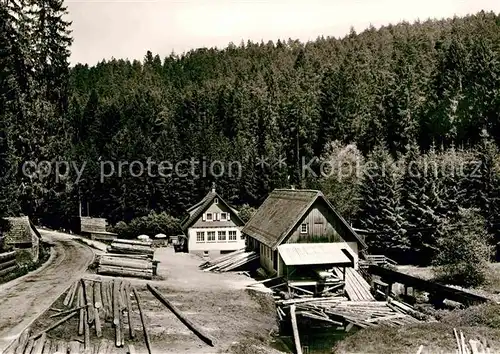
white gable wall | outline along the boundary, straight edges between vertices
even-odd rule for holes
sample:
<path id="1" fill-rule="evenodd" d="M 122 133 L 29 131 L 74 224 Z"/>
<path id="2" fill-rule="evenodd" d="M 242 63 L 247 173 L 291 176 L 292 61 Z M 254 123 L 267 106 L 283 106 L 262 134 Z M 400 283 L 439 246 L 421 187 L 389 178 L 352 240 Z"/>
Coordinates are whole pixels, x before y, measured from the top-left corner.
<path id="1" fill-rule="evenodd" d="M 207 251 L 209 256 L 217 256 L 221 254 L 221 251 L 234 251 L 245 247 L 245 241 L 242 237 L 241 231 L 242 227 L 232 226 L 227 227 L 193 227 L 188 229 L 188 249 L 190 253 L 195 253 L 203 256 Z M 229 231 L 233 231 L 236 232 L 236 241 L 229 240 Z M 215 232 L 215 241 L 208 241 L 208 232 Z M 204 235 L 204 241 L 198 241 L 197 235 L 201 231 Z M 225 240 L 219 240 L 219 231 L 225 232 Z"/>

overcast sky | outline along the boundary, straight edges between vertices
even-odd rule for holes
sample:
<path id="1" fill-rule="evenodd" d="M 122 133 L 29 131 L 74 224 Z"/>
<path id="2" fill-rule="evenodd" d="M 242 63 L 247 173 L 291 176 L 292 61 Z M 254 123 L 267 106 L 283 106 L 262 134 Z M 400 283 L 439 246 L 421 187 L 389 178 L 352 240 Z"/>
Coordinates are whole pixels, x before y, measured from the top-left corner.
<path id="1" fill-rule="evenodd" d="M 319 36 L 344 36 L 352 25 L 358 32 L 372 24 L 377 27 L 403 20 L 412 21 L 420 19 L 449 17 L 477 12 L 481 10 L 500 12 L 500 0 L 494 0 L 282 0 L 241 1 L 213 0 L 197 1 L 163 0 L 122 1 L 116 0 L 66 0 L 72 25 L 74 41 L 72 48 L 72 64 L 79 62 L 93 64 L 103 59 L 118 58 L 142 59 L 148 49 L 163 57 L 173 52 L 180 53 L 198 47 L 225 47 L 231 41 L 238 45 L 242 40 L 263 41 L 292 38 L 304 41 L 313 40 Z"/>

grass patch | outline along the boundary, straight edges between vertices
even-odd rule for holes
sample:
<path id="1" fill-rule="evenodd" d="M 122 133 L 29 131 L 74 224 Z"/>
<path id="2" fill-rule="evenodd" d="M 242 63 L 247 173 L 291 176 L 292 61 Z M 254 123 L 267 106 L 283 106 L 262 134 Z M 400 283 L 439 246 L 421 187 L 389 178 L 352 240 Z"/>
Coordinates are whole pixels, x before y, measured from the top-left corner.
<path id="1" fill-rule="evenodd" d="M 23 252 L 19 252 L 19 253 L 16 257 L 18 268 L 14 271 L 0 278 L 0 284 L 8 282 L 25 275 L 37 269 L 41 266 L 50 258 L 50 254 L 52 245 L 46 242 L 40 241 L 39 246 L 39 256 L 38 261 L 35 262 L 31 260 L 27 253 Z"/>
<path id="2" fill-rule="evenodd" d="M 333 348 L 334 353 L 411 353 L 415 353 L 420 345 L 424 345 L 424 352 L 441 353 L 453 353 L 457 349 L 453 331 L 453 327 L 462 330 L 467 339 L 476 339 L 485 340 L 496 353 L 500 348 L 500 305 L 494 304 L 483 304 L 485 305 L 474 306 L 463 310 L 445 311 L 438 311 L 434 314 L 440 322 L 436 323 L 423 323 L 410 326 L 398 327 L 379 327 L 363 329 L 344 339 Z"/>

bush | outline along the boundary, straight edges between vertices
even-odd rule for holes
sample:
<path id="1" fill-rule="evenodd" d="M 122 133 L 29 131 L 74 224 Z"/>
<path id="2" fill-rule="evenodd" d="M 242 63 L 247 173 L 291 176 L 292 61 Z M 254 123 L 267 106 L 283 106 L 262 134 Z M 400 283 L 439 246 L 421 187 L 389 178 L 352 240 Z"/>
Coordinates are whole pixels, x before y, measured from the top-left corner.
<path id="1" fill-rule="evenodd" d="M 474 209 L 464 209 L 460 208 L 457 217 L 453 220 L 445 220 L 441 226 L 441 232 L 442 236 L 438 243 L 438 253 L 434 263 L 437 267 L 435 269 L 437 278 L 448 283 L 469 287 L 474 287 L 485 284 L 489 261 L 492 254 L 492 249 L 489 243 L 490 237 L 486 230 L 484 218 Z"/>
<path id="2" fill-rule="evenodd" d="M 245 223 L 249 221 L 251 217 L 255 214 L 256 210 L 256 209 L 252 207 L 247 204 L 244 204 L 240 209 L 238 215 L 243 222 Z"/>
<path id="3" fill-rule="evenodd" d="M 149 215 L 144 216 L 133 219 L 129 224 L 122 221 L 117 223 L 112 229 L 112 232 L 118 233 L 119 237 L 131 239 L 136 238 L 140 235 L 143 234 L 153 237 L 157 234 L 162 233 L 168 236 L 171 235 L 176 235 L 181 233 L 180 224 L 178 219 L 171 216 L 164 212 L 160 213 L 151 212 Z"/>

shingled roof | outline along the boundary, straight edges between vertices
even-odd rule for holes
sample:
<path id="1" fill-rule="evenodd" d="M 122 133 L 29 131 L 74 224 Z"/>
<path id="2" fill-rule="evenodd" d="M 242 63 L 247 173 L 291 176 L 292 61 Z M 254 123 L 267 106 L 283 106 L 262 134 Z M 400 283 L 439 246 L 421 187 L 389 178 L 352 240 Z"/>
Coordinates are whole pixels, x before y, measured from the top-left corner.
<path id="1" fill-rule="evenodd" d="M 5 244 L 28 244 L 33 243 L 33 234 L 37 235 L 32 228 L 31 222 L 27 216 L 21 217 L 10 217 L 4 218 L 9 221 L 11 226 L 10 230 L 6 233 L 5 238 Z"/>
<path id="2" fill-rule="evenodd" d="M 343 238 L 349 236 L 359 242 L 362 248 L 366 248 L 366 244 L 345 220 L 335 209 L 321 191 L 314 190 L 277 189 L 272 192 L 245 226 L 242 230 L 243 233 L 270 247 L 274 250 L 282 243 L 285 238 L 295 230 L 298 224 L 318 199 L 323 200 L 339 223 L 341 230 L 337 230 Z"/>
<path id="3" fill-rule="evenodd" d="M 201 215 L 205 212 L 212 203 L 216 197 L 219 199 L 219 203 L 223 204 L 229 209 L 230 209 L 234 216 L 238 220 L 243 224 L 244 224 L 239 217 L 237 211 L 223 200 L 218 193 L 212 190 L 199 202 L 187 209 L 187 211 L 189 214 L 181 223 L 181 228 L 184 233 L 187 229 L 198 220 Z"/>

